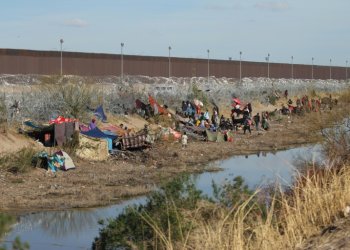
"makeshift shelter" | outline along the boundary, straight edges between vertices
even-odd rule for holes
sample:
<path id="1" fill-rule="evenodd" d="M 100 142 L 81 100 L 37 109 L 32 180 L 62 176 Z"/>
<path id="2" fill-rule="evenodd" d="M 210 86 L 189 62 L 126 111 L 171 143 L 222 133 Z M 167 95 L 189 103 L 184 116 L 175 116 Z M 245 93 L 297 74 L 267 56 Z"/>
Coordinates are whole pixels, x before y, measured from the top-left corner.
<path id="1" fill-rule="evenodd" d="M 121 148 L 124 150 L 128 149 L 132 149 L 144 147 L 149 145 L 147 135 L 146 133 L 141 133 L 143 134 L 128 134 L 124 135 L 121 139 Z"/>
<path id="2" fill-rule="evenodd" d="M 74 169 L 76 168 L 74 163 L 70 156 L 65 151 L 61 150 L 55 153 L 56 154 L 62 156 L 64 158 L 64 162 L 61 168 L 66 171 L 70 169 Z"/>
<path id="3" fill-rule="evenodd" d="M 44 151 L 43 151 L 36 154 L 33 159 L 36 164 L 51 170 L 54 173 L 58 171 L 59 169 L 62 170 L 66 170 L 75 168 L 75 166 L 72 160 L 68 154 L 66 152 L 62 151 L 58 151 L 51 155 Z"/>
<path id="4" fill-rule="evenodd" d="M 81 133 L 79 135 L 79 145 L 76 150 L 76 155 L 81 158 L 83 159 L 95 161 L 103 161 L 108 159 L 109 155 L 108 147 L 108 143 L 106 140 L 98 138 L 94 138 L 86 136 Z"/>
<path id="5" fill-rule="evenodd" d="M 77 122 L 73 119 L 65 118 L 60 116 L 53 120 L 50 120 L 50 125 L 44 124 L 39 124 L 33 121 L 29 120 L 23 122 L 24 128 L 24 132 L 29 136 L 35 139 L 40 141 L 45 146 L 52 146 L 56 145 L 61 146 L 71 139 L 73 135 L 75 130 L 77 130 Z"/>
<path id="6" fill-rule="evenodd" d="M 45 125 L 39 124 L 33 121 L 28 120 L 23 122 L 23 132 L 35 140 L 37 140 L 43 144 L 44 146 L 48 146 L 49 147 L 54 145 L 55 141 L 54 133 L 55 129 L 55 125 L 54 124 L 50 125 Z"/>
<path id="7" fill-rule="evenodd" d="M 81 131 L 80 133 L 87 136 L 94 138 L 98 138 L 107 140 L 108 142 L 108 149 L 111 150 L 113 149 L 113 141 L 117 139 L 118 137 L 119 136 L 109 133 L 108 134 L 103 132 L 97 127 L 88 131 Z"/>

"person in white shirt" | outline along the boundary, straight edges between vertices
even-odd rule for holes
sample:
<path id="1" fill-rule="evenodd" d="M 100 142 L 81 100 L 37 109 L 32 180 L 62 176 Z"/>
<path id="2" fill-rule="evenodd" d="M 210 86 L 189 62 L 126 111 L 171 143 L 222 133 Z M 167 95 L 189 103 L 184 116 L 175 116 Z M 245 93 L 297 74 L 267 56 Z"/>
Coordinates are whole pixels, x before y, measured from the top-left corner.
<path id="1" fill-rule="evenodd" d="M 188 135 L 187 137 L 186 132 L 184 132 L 181 138 L 181 140 L 182 148 L 186 148 L 187 147 Z"/>

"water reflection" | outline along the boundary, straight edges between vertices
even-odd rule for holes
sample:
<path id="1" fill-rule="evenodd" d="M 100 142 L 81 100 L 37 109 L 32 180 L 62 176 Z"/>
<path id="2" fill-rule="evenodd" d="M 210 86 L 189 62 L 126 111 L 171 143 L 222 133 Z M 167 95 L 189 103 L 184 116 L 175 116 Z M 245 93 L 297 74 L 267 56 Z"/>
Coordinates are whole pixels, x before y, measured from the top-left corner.
<path id="1" fill-rule="evenodd" d="M 55 238 L 61 238 L 71 234 L 77 235 L 86 228 L 92 227 L 96 225 L 101 217 L 100 211 L 96 210 L 69 210 L 67 211 L 54 211 L 36 213 L 32 214 L 28 214 L 20 217 L 18 224 L 15 230 L 21 232 L 31 230 L 35 228 L 39 227 L 49 235 Z"/>
<path id="2" fill-rule="evenodd" d="M 290 185 L 294 175 L 296 175 L 297 167 L 301 165 L 301 162 L 307 162 L 319 160 L 320 158 L 319 146 L 314 146 L 310 147 L 304 147 L 282 151 L 277 151 L 269 153 L 263 152 L 251 155 L 238 156 L 216 163 L 224 170 L 216 173 L 209 172 L 194 176 L 198 188 L 203 191 L 203 193 L 209 196 L 213 195 L 211 184 L 214 180 L 215 184 L 222 185 L 230 181 L 237 176 L 242 176 L 249 188 L 253 189 L 259 186 L 262 186 L 277 182 L 283 185 Z"/>
<path id="3" fill-rule="evenodd" d="M 100 227 L 98 223 L 99 220 L 104 220 L 115 217 L 122 212 L 125 207 L 134 204 L 141 204 L 145 202 L 145 197 L 140 197 L 142 198 L 131 199 L 120 204 L 107 207 L 79 210 L 57 211 L 51 211 L 27 214 L 20 217 L 12 232 L 6 237 L 6 245 L 9 250 L 12 243 L 16 236 L 20 236 L 21 240 L 30 244 L 31 248 L 36 250 L 59 249 L 69 250 L 78 249 L 91 249 L 91 244 L 94 238 L 98 235 L 98 231 Z"/>

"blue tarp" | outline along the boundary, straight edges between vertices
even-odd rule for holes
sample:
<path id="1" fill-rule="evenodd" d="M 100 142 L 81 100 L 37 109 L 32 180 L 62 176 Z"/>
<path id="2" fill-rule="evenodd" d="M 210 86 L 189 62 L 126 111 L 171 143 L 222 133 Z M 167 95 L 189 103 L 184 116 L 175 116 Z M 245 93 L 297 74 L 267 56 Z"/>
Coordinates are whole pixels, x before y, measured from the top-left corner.
<path id="1" fill-rule="evenodd" d="M 104 112 L 103 110 L 103 106 L 101 105 L 94 111 L 94 115 L 100 119 L 103 121 L 101 122 L 107 122 L 107 117 Z"/>
<path id="2" fill-rule="evenodd" d="M 108 149 L 111 151 L 113 148 L 113 140 L 117 139 L 119 137 L 113 133 L 109 131 L 103 132 L 97 127 L 93 129 L 85 132 L 81 131 L 80 133 L 87 136 L 91 137 L 96 138 L 106 139 L 108 143 Z"/>
<path id="3" fill-rule="evenodd" d="M 81 131 L 80 133 L 87 136 L 95 138 L 111 138 L 109 139 L 114 140 L 118 138 L 118 136 L 117 135 L 107 134 L 103 132 L 97 127 L 93 129 L 85 132 Z"/>

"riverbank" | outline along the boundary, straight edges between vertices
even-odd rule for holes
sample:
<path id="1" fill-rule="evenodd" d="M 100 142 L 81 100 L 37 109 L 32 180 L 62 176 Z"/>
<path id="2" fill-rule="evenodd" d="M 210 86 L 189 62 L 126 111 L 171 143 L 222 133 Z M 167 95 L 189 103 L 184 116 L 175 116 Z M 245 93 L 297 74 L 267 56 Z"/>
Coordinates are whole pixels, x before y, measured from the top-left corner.
<path id="1" fill-rule="evenodd" d="M 221 143 L 190 141 L 187 150 L 182 150 L 179 142 L 158 142 L 150 150 L 126 152 L 105 162 L 89 162 L 78 159 L 74 159 L 77 166 L 76 170 L 64 172 L 60 171 L 55 177 L 50 175 L 45 169 L 36 168 L 28 173 L 21 174 L 1 173 L 0 179 L 1 195 L 0 210 L 13 213 L 21 213 L 27 211 L 50 210 L 59 210 L 75 208 L 82 208 L 114 204 L 127 198 L 146 194 L 155 188 L 157 184 L 181 173 L 187 172 L 191 173 L 207 171 L 207 163 L 237 155 L 245 155 L 286 149 L 320 141 L 322 136 L 318 133 L 321 123 L 325 128 L 334 118 L 335 114 L 341 115 L 342 108 L 339 106 L 332 111 L 325 111 L 321 113 L 311 113 L 306 116 L 294 116 L 289 119 L 284 115 L 281 119 L 273 118 L 271 122 L 271 129 L 267 131 L 252 131 L 251 135 L 239 131 L 235 133 L 234 141 Z"/>

